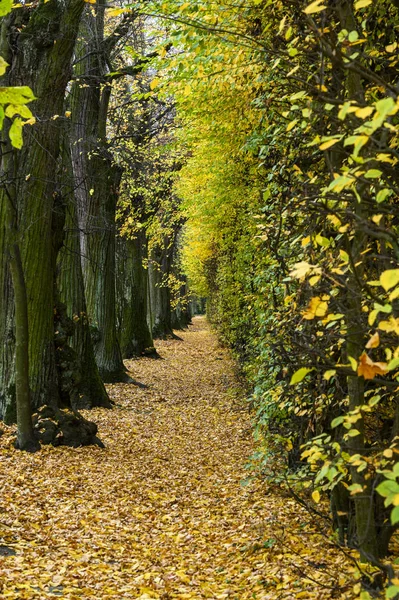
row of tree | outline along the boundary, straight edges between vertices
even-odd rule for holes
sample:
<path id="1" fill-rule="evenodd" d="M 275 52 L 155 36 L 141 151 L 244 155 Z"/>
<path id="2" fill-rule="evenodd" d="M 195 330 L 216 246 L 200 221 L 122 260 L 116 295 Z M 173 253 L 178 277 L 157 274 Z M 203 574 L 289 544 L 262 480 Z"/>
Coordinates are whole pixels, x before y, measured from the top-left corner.
<path id="1" fill-rule="evenodd" d="M 175 210 L 177 200 L 171 187 L 182 160 L 166 151 L 172 135 L 173 107 L 169 100 L 161 101 L 151 91 L 150 51 L 141 16 L 134 10 L 122 17 L 107 16 L 103 0 L 93 4 L 78 0 L 49 0 L 3 8 L 1 22 L 2 89 L 9 95 L 4 97 L 1 153 L 0 226 L 0 338 L 0 417 L 7 422 L 18 421 L 18 447 L 25 449 L 37 449 L 38 441 L 74 445 L 97 442 L 95 425 L 82 418 L 76 410 L 95 406 L 112 407 L 103 382 L 129 379 L 122 359 L 155 352 L 153 338 L 172 334 L 172 327 L 187 325 L 189 308 L 179 300 L 186 292 L 176 259 L 182 220 Z M 35 413 L 32 427 L 31 411 Z"/>
<path id="2" fill-rule="evenodd" d="M 358 549 L 362 559 L 376 565 L 393 578 L 392 566 L 383 561 L 399 520 L 399 418 L 398 387 L 399 349 L 398 158 L 399 129 L 398 44 L 398 3 L 390 0 L 329 0 L 276 2 L 257 0 L 247 3 L 174 4 L 168 18 L 178 17 L 172 34 L 185 51 L 170 57 L 166 73 L 168 94 L 172 88 L 181 125 L 180 140 L 192 151 L 176 185 L 187 221 L 182 260 L 193 290 L 208 297 L 208 313 L 223 338 L 235 351 L 252 386 L 259 450 L 253 458 L 253 467 L 274 482 L 288 480 L 293 492 L 330 521 L 338 542 Z M 395 597 L 399 590 L 392 578 L 387 597 Z M 314 507 L 324 495 L 331 503 Z"/>

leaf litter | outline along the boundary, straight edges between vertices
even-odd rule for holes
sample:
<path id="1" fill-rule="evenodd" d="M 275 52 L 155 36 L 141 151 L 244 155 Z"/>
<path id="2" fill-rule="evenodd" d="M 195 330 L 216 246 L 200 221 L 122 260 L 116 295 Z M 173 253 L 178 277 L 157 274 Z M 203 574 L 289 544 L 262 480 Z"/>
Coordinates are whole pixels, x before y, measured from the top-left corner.
<path id="1" fill-rule="evenodd" d="M 238 387 L 234 362 L 219 344 L 203 318 L 197 316 L 187 332 L 179 332 L 180 339 L 157 342 L 160 359 L 143 358 L 125 363 L 136 379 L 147 387 L 117 383 L 106 387 L 117 406 L 111 410 L 97 409 L 81 412 L 99 425 L 99 436 L 107 448 L 44 447 L 34 455 L 13 450 L 13 427 L 5 427 L 0 440 L 0 598 L 17 600 L 54 598 L 111 600 L 228 599 L 245 600 L 354 598 L 353 575 L 355 568 L 315 527 L 309 514 L 280 489 L 256 478 L 244 487 L 242 483 L 248 476 L 245 465 L 254 448 L 244 392 Z"/>

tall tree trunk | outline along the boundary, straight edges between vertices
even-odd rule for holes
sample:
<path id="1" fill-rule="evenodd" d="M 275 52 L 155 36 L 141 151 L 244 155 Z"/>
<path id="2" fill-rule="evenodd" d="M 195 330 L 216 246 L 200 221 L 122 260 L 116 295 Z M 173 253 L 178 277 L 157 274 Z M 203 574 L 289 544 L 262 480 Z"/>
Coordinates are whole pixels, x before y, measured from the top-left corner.
<path id="1" fill-rule="evenodd" d="M 146 237 L 144 231 L 139 231 L 133 239 L 126 238 L 121 240 L 124 250 L 120 258 L 124 261 L 124 273 L 122 287 L 120 337 L 120 343 L 123 357 L 127 359 L 144 354 L 151 354 L 155 353 L 152 336 L 147 323 L 147 272 L 143 264 L 146 254 Z"/>
<path id="2" fill-rule="evenodd" d="M 167 247 L 167 243 L 165 243 L 165 247 L 161 248 L 157 247 L 152 250 L 150 262 L 151 307 L 153 315 L 153 326 L 152 333 L 154 338 L 165 338 L 173 335 L 172 320 L 172 314 L 170 294 L 167 279 L 170 271 L 171 259 L 171 249 Z"/>
<path id="3" fill-rule="evenodd" d="M 15 185 L 11 182 L 5 190 L 6 209 L 8 229 L 7 231 L 9 243 L 8 248 L 9 262 L 14 296 L 15 314 L 15 388 L 16 404 L 17 438 L 16 446 L 21 450 L 36 451 L 40 446 L 34 435 L 32 420 L 32 412 L 29 381 L 29 338 L 28 315 L 28 304 L 26 287 L 19 243 L 20 234 L 18 230 L 17 209 L 15 190 Z M 9 171 L 8 161 L 12 161 L 12 145 L 8 143 L 3 165 L 5 172 Z"/>
<path id="4" fill-rule="evenodd" d="M 95 357 L 101 376 L 105 382 L 125 377 L 125 371 L 117 337 L 116 323 L 115 268 L 115 211 L 122 171 L 113 161 L 106 142 L 106 123 L 110 93 L 110 87 L 103 84 L 107 69 L 104 47 L 104 3 L 98 3 L 95 8 L 95 16 L 91 13 L 92 7 L 87 7 L 81 30 L 81 42 L 78 48 L 75 74 L 78 80 L 73 86 L 71 98 L 72 112 L 72 130 L 71 147 L 77 200 L 79 228 L 81 233 L 81 245 L 83 274 L 85 285 L 88 314 L 94 325 L 98 330 L 95 340 Z"/>
<path id="5" fill-rule="evenodd" d="M 66 206 L 65 240 L 58 261 L 58 276 L 60 299 L 66 306 L 68 317 L 74 320 L 74 333 L 71 340 L 70 345 L 78 357 L 80 373 L 79 392 L 75 408 L 91 408 L 95 406 L 110 408 L 112 405 L 100 376 L 95 359 L 87 311 L 81 262 L 80 247 L 80 235 L 76 211 L 76 200 L 73 189 L 72 168 L 68 145 L 66 142 L 63 153 L 63 177 L 65 190 Z"/>
<path id="6" fill-rule="evenodd" d="M 24 127 L 24 145 L 21 151 L 13 151 L 11 160 L 4 166 L 6 182 L 15 184 L 15 192 L 20 229 L 24 229 L 24 236 L 21 242 L 21 254 L 27 289 L 30 338 L 29 363 L 29 373 L 33 407 L 37 407 L 43 404 L 57 405 L 59 395 L 54 343 L 53 308 L 54 255 L 52 244 L 52 225 L 60 135 L 59 122 L 51 117 L 62 114 L 65 89 L 70 75 L 70 64 L 81 14 L 84 4 L 83 0 L 70 0 L 66 3 L 50 0 L 33 7 L 23 7 L 15 10 L 2 21 L 1 38 L 1 53 L 10 65 L 7 76 L 3 78 L 5 85 L 29 85 L 37 97 L 31 108 L 37 119 L 36 125 Z M 8 336 L 6 349 L 4 340 L 0 347 L 2 409 L 3 415 L 11 415 L 13 411 L 15 371 L 9 344 L 14 340 Z M 7 288 L 6 299 L 3 295 L 2 318 L 6 320 L 8 332 L 12 331 L 6 270 L 3 260 L 1 277 Z M 0 192 L 0 202 L 4 205 L 6 191 L 5 187 Z"/>

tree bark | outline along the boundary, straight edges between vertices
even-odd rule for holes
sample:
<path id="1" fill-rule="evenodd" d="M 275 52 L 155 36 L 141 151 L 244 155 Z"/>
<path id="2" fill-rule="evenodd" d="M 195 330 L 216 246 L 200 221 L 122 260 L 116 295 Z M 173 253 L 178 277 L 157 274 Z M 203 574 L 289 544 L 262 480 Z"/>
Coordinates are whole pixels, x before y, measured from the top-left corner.
<path id="1" fill-rule="evenodd" d="M 144 354 L 154 354 L 153 339 L 147 323 L 147 272 L 143 264 L 146 254 L 146 237 L 144 232 L 138 231 L 135 238 L 120 239 L 123 249 L 119 259 L 123 264 L 123 272 L 121 286 L 121 299 L 120 342 L 123 358 L 127 359 Z"/>
<path id="2" fill-rule="evenodd" d="M 14 184 L 20 230 L 24 232 L 21 242 L 21 254 L 27 289 L 30 338 L 29 361 L 29 371 L 32 403 L 35 408 L 43 404 L 56 405 L 59 397 L 54 343 L 53 310 L 54 254 L 52 244 L 52 226 L 60 136 L 59 120 L 51 118 L 62 113 L 65 90 L 70 74 L 70 65 L 81 14 L 84 4 L 83 0 L 70 0 L 64 3 L 53 0 L 32 7 L 23 7 L 15 10 L 2 21 L 1 42 L 1 53 L 11 66 L 3 80 L 5 85 L 29 85 L 38 98 L 30 106 L 37 119 L 36 125 L 24 127 L 24 145 L 21 151 L 13 151 L 11 160 L 5 166 L 5 181 Z M 10 334 L 13 329 L 10 320 L 8 277 L 3 259 L 1 280 L 6 283 L 7 291 L 2 303 L 2 318 L 6 320 L 8 332 L 3 329 L 2 333 L 9 337 L 0 345 L 1 365 L 0 380 L 3 416 L 12 416 L 15 399 L 13 351 L 3 346 L 15 343 Z M 0 192 L 0 201 L 4 204 L 6 191 L 4 187 Z M 2 237 L 6 233 L 3 226 Z"/>
<path id="3" fill-rule="evenodd" d="M 110 93 L 110 87 L 102 85 L 107 69 L 104 40 L 104 4 L 100 3 L 95 6 L 96 15 L 92 16 L 91 7 L 87 7 L 81 30 L 81 42 L 78 48 L 75 75 L 78 80 L 73 86 L 71 98 L 72 116 L 71 148 L 77 201 L 83 274 L 85 286 L 88 314 L 97 331 L 95 338 L 95 356 L 99 371 L 104 381 L 114 381 L 119 378 L 125 379 L 125 371 L 117 337 L 116 323 L 115 268 L 115 217 L 116 205 L 122 172 L 114 162 L 107 146 L 106 135 L 106 122 Z"/>
<path id="4" fill-rule="evenodd" d="M 112 405 L 100 376 L 95 359 L 87 311 L 81 262 L 80 245 L 80 235 L 76 207 L 76 200 L 73 189 L 72 167 L 68 145 L 66 142 L 63 153 L 63 177 L 65 189 L 64 196 L 66 200 L 66 216 L 64 245 L 61 250 L 58 262 L 58 280 L 60 299 L 66 306 L 68 316 L 74 321 L 74 333 L 69 344 L 78 356 L 80 372 L 79 393 L 75 408 L 91 408 L 97 406 L 108 408 Z"/>

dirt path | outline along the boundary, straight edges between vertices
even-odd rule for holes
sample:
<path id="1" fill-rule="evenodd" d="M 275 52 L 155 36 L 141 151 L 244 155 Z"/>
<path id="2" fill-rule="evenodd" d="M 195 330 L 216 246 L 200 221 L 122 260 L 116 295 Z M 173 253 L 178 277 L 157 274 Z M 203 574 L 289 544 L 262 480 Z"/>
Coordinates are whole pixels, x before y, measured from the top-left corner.
<path id="1" fill-rule="evenodd" d="M 315 534 L 308 524 L 309 516 L 299 510 L 290 498 L 267 494 L 267 487 L 259 481 L 243 487 L 240 483 L 248 474 L 243 467 L 253 448 L 248 412 L 231 389 L 234 384 L 233 365 L 226 352 L 220 349 L 203 319 L 197 317 L 189 330 L 180 334 L 182 339 L 157 343 L 162 360 L 145 358 L 127 363 L 136 379 L 147 386 L 113 385 L 108 388 L 117 405 L 113 411 L 95 410 L 85 415 L 99 423 L 99 434 L 107 448 L 47 448 L 32 456 L 10 449 L 10 436 L 6 434 L 0 440 L 0 598 L 39 599 L 54 597 L 69 599 L 209 599 L 264 600 L 286 598 L 354 598 L 353 591 L 333 590 L 334 586 L 346 583 L 338 574 L 342 567 L 342 556 L 329 549 L 327 541 Z"/>

